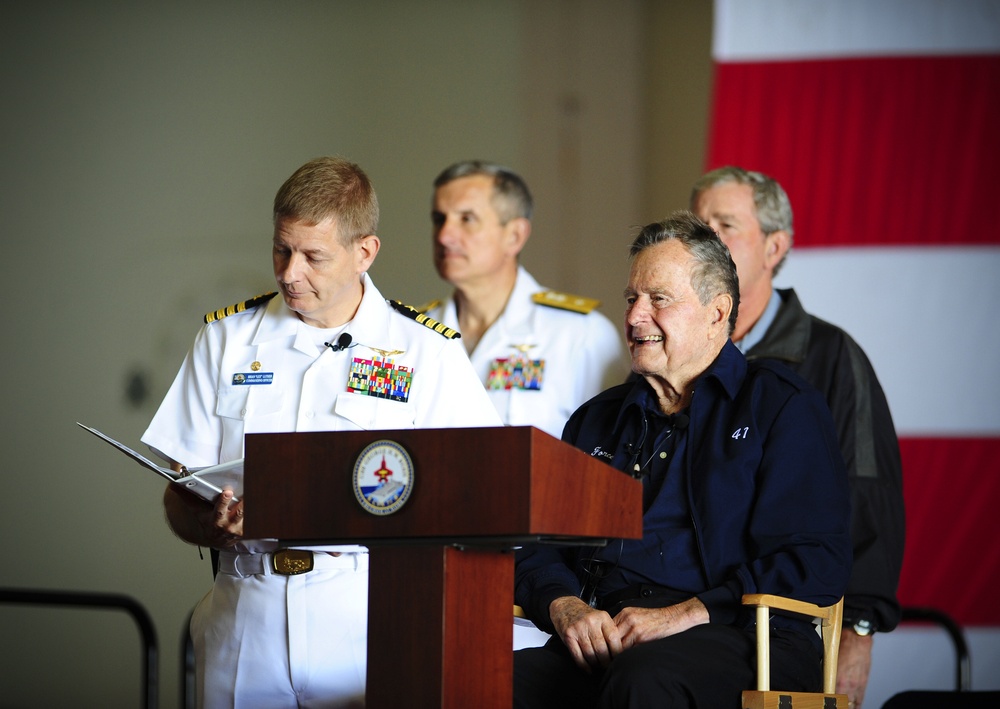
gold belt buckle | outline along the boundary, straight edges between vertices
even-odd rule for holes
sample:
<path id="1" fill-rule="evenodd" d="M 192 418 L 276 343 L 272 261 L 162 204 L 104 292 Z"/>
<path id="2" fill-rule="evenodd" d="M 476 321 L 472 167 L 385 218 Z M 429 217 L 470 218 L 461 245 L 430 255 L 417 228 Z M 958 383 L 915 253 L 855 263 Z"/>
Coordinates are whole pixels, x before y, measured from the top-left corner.
<path id="1" fill-rule="evenodd" d="M 283 575 L 296 575 L 309 572 L 314 568 L 313 552 L 308 550 L 289 549 L 285 549 L 274 553 L 271 559 L 272 569 L 276 574 Z"/>

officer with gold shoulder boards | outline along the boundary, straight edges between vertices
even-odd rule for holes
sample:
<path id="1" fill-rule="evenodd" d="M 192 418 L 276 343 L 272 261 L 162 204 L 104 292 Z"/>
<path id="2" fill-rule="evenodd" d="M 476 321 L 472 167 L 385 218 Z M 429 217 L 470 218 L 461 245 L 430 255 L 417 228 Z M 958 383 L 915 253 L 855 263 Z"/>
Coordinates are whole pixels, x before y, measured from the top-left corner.
<path id="1" fill-rule="evenodd" d="M 281 297 L 274 293 L 211 313 L 142 440 L 177 469 L 207 466 L 241 458 L 245 433 L 485 426 L 502 425 L 454 331 L 380 294 L 367 273 L 379 250 L 377 200 L 370 180 L 358 166 L 338 158 L 317 158 L 298 169 L 279 190 L 274 203 L 273 269 Z M 367 549 L 355 545 L 282 549 L 274 541 L 243 538 L 243 501 L 234 502 L 228 490 L 210 504 L 170 485 L 164 499 L 169 526 L 186 542 L 220 550 L 219 569 L 212 590 L 198 603 L 192 618 L 199 706 L 268 708 L 363 706 L 367 649 Z"/>
<path id="2" fill-rule="evenodd" d="M 619 329 L 596 309 L 597 301 L 544 289 L 517 261 L 530 235 L 533 200 L 522 177 L 499 165 L 481 161 L 463 161 L 446 168 L 435 180 L 432 210 L 434 264 L 441 278 L 455 287 L 450 298 L 423 306 L 429 316 L 459 330 L 473 365 L 505 425 L 532 425 L 559 439 L 572 412 L 600 391 L 624 381 L 630 372 L 629 358 Z M 513 643 L 515 650 L 542 644 L 550 637 L 525 619 L 515 619 Z"/>
<path id="3" fill-rule="evenodd" d="M 532 196 L 522 178 L 504 167 L 481 161 L 464 161 L 448 167 L 435 179 L 432 209 L 434 263 L 440 277 L 455 287 L 451 298 L 424 306 L 429 316 L 459 330 L 473 364 L 505 425 L 531 425 L 560 438 L 565 423 L 578 406 L 605 388 L 622 382 L 629 374 L 628 356 L 619 329 L 595 309 L 598 301 L 548 290 L 540 285 L 517 261 L 531 233 Z"/>

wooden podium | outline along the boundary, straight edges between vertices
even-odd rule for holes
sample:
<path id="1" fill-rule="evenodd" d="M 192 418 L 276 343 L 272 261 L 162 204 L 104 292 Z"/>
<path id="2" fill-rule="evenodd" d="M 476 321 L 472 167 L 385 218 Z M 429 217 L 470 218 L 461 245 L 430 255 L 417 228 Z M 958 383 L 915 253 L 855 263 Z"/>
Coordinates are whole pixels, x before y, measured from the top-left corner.
<path id="1" fill-rule="evenodd" d="M 529 427 L 249 434 L 245 437 L 245 533 L 248 538 L 278 538 L 285 545 L 345 543 L 366 544 L 370 549 L 368 669 L 366 695 L 367 709 L 406 707 L 510 707 L 512 703 L 512 665 L 513 547 L 540 540 L 571 544 L 595 544 L 611 538 L 639 538 L 642 530 L 641 482 L 536 429 Z M 363 508 L 354 493 L 355 464 L 367 445 L 386 440 L 404 448 L 413 460 L 412 489 L 406 503 L 392 514 L 375 514 Z"/>

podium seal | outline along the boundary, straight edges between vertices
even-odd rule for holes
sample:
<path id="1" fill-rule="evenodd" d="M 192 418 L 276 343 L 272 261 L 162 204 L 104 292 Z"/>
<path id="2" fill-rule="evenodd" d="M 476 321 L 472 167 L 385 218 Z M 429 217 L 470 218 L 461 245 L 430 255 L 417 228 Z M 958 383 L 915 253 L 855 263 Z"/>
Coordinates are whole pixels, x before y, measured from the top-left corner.
<path id="1" fill-rule="evenodd" d="M 413 488 L 414 468 L 411 456 L 400 444 L 387 440 L 379 440 L 371 443 L 362 450 L 355 462 L 353 474 L 353 487 L 355 496 L 361 507 L 371 514 L 382 516 L 391 514 L 399 510 L 407 501 Z"/>

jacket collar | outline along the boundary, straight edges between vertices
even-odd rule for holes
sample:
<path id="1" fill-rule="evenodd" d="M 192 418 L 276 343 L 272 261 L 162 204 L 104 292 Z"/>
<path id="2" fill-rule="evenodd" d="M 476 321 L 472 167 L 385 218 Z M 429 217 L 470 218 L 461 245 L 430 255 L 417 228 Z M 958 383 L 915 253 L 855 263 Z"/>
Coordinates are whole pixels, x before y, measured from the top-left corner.
<path id="1" fill-rule="evenodd" d="M 638 377 L 622 401 L 614 426 L 614 438 L 622 443 L 616 451 L 612 466 L 631 472 L 630 461 L 634 461 L 635 448 L 641 447 L 647 433 L 649 413 L 659 411 L 654 391 L 644 378 Z M 711 405 L 709 400 L 708 408 L 700 403 L 706 398 L 697 394 L 699 390 L 707 386 L 716 388 L 732 401 L 736 398 L 745 379 L 747 370 L 747 359 L 728 338 L 721 351 L 709 367 L 695 382 L 695 390 L 689 410 L 690 418 L 689 426 L 696 431 L 700 430 Z M 632 444 L 630 451 L 628 443 Z"/>
<path id="2" fill-rule="evenodd" d="M 810 318 L 802 306 L 793 289 L 776 289 L 783 301 L 773 322 L 764 335 L 763 339 L 752 347 L 747 354 L 750 359 L 763 358 L 772 358 L 794 363 L 799 363 L 805 360 L 807 354 L 811 328 Z"/>
<path id="3" fill-rule="evenodd" d="M 746 376 L 747 360 L 731 340 L 727 340 L 724 346 L 710 366 L 695 381 L 695 394 L 692 400 L 692 409 L 699 389 L 710 382 L 715 382 L 730 399 L 735 399 Z M 652 388 L 643 377 L 637 377 L 637 381 L 623 400 L 615 425 L 616 431 L 623 431 L 628 421 L 634 420 L 636 413 L 641 417 L 646 411 L 658 411 L 658 405 Z"/>

